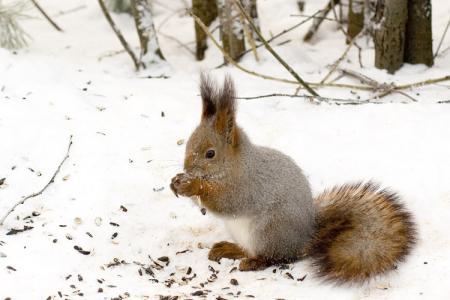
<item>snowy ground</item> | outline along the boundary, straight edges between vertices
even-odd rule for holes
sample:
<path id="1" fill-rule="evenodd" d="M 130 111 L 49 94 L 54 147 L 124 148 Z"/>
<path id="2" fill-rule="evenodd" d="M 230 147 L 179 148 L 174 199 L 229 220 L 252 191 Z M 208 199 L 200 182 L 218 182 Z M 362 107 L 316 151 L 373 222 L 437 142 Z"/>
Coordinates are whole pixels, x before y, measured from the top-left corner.
<path id="1" fill-rule="evenodd" d="M 66 32 L 56 32 L 41 18 L 24 21 L 25 28 L 33 37 L 29 48 L 14 54 L 0 48 L 0 178 L 6 178 L 0 189 L 0 217 L 22 197 L 40 190 L 49 180 L 64 155 L 71 135 L 73 144 L 70 155 L 53 184 L 40 196 L 29 200 L 12 214 L 0 229 L 0 299 L 122 299 L 158 299 L 160 295 L 179 295 L 180 299 L 198 298 L 201 290 L 207 299 L 255 298 L 260 299 L 450 299 L 450 255 L 450 104 L 435 104 L 441 100 L 450 100 L 450 83 L 446 82 L 406 91 L 420 101 L 413 104 L 398 103 L 409 99 L 399 95 L 388 96 L 389 104 L 354 106 L 312 105 L 299 99 L 275 98 L 239 102 L 238 122 L 244 127 L 255 143 L 272 146 L 289 154 L 303 167 L 316 194 L 331 185 L 357 180 L 375 179 L 399 192 L 416 217 L 419 227 L 420 240 L 412 255 L 397 271 L 361 287 L 333 287 L 313 278 L 313 270 L 306 262 L 250 273 L 231 272 L 239 263 L 224 259 L 220 265 L 206 260 L 208 249 L 215 241 L 230 239 L 220 222 L 207 213 L 204 217 L 189 199 L 175 198 L 168 188 L 169 179 L 182 169 L 184 146 L 176 142 L 187 138 L 199 119 L 200 107 L 197 88 L 199 70 L 222 63 L 219 51 L 211 48 L 204 62 L 197 63 L 190 53 L 168 38 L 160 37 L 163 50 L 173 69 L 170 79 L 144 79 L 134 73 L 130 59 L 124 54 L 99 59 L 104 53 L 122 49 L 104 19 L 95 1 L 41 0 L 41 4 L 54 16 L 63 9 L 86 5 L 84 9 L 54 18 Z M 276 48 L 287 61 L 310 81 L 319 81 L 327 72 L 327 65 L 336 60 L 346 47 L 341 34 L 332 23 L 326 23 L 311 45 L 299 41 L 307 25 L 281 38 L 280 42 L 290 38 L 292 42 Z M 373 67 L 373 49 L 365 48 L 362 53 L 365 68 L 359 69 L 356 50 L 352 50 L 344 66 L 386 82 L 409 83 L 450 74 L 450 50 L 438 57 L 433 68 L 407 65 L 393 77 Z M 172 12 L 183 8 L 184 2 L 172 0 L 156 6 L 158 26 L 171 14 L 174 14 L 160 30 L 185 42 L 193 41 L 192 20 L 181 12 Z M 299 21 L 299 17 L 288 17 L 296 10 L 295 1 L 260 1 L 261 21 L 265 34 L 276 33 Z M 241 97 L 277 92 L 294 93 L 294 86 L 249 76 L 233 68 L 223 68 L 213 72 L 220 76 L 227 72 L 234 76 Z M 289 74 L 261 49 L 262 60 L 258 65 L 250 54 L 243 59 L 243 64 L 264 73 L 289 78 Z M 433 1 L 435 47 L 450 15 L 450 2 Z M 128 38 L 137 44 L 130 17 L 123 15 L 114 17 Z M 358 97 L 347 90 L 322 88 L 320 94 L 337 97 Z M 153 269 L 154 275 L 146 273 L 153 264 L 149 256 L 155 260 L 166 255 L 171 261 Z M 327 1 L 308 1 L 306 14 L 312 14 Z M 33 229 L 12 235 L 6 233 L 25 226 Z M 442 48 L 450 46 L 449 35 Z M 357 83 L 347 78 L 340 82 Z M 234 277 L 239 285 L 229 284 Z"/>

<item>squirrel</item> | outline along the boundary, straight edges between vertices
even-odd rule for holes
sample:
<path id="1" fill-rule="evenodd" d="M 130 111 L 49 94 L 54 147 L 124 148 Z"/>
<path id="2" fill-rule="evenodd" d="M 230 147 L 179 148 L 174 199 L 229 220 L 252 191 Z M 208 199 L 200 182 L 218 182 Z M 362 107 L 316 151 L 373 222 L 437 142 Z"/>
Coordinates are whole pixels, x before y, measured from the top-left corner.
<path id="1" fill-rule="evenodd" d="M 224 241 L 214 244 L 207 255 L 210 260 L 218 261 L 222 258 L 240 259 L 239 270 L 244 271 L 261 270 L 276 264 L 293 262 L 305 258 L 310 258 L 320 277 L 336 283 L 362 283 L 376 276 L 396 268 L 397 263 L 403 261 L 410 252 L 416 241 L 416 226 L 411 215 L 400 202 L 397 195 L 372 182 L 349 184 L 332 188 L 313 198 L 308 180 L 292 158 L 274 149 L 254 145 L 236 122 L 236 100 L 234 84 L 231 77 L 227 75 L 221 88 L 207 75 L 202 73 L 200 77 L 200 88 L 202 103 L 201 121 L 186 143 L 184 171 L 172 178 L 170 186 L 176 196 L 198 197 L 201 207 L 223 220 L 235 243 Z"/>

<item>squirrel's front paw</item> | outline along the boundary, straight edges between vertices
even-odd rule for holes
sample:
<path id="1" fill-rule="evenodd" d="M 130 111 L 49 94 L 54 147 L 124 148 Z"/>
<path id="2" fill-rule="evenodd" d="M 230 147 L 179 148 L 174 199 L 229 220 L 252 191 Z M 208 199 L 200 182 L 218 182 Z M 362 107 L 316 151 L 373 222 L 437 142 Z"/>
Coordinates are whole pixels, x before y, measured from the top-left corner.
<path id="1" fill-rule="evenodd" d="M 181 173 L 173 177 L 171 182 L 170 187 L 176 196 L 180 195 L 189 197 L 194 195 L 198 195 L 199 190 L 200 188 L 200 184 L 199 179 L 191 176 L 185 173 Z"/>

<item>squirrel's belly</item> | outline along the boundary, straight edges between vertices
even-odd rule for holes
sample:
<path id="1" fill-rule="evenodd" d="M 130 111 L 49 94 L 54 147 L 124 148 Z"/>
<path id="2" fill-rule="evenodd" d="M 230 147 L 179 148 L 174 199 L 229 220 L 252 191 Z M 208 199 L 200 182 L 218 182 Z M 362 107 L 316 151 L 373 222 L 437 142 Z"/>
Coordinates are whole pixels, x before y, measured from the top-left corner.
<path id="1" fill-rule="evenodd" d="M 224 221 L 228 231 L 238 245 L 245 250 L 251 255 L 255 254 L 254 253 L 254 248 L 251 236 L 251 229 L 250 227 L 251 223 L 251 219 L 242 217 L 244 218 L 235 218 L 225 219 Z"/>

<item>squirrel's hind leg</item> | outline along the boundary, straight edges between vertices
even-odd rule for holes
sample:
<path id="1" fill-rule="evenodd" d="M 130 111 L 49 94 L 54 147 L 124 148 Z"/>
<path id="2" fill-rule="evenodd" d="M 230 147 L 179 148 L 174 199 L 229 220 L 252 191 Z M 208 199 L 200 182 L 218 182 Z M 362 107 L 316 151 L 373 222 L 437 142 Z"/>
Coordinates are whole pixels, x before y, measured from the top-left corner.
<path id="1" fill-rule="evenodd" d="M 244 258 L 248 256 L 247 255 L 245 251 L 240 247 L 236 244 L 230 242 L 222 241 L 223 242 L 215 243 L 213 246 L 210 250 L 208 254 L 208 259 L 214 261 L 220 261 L 221 258 L 238 259 Z"/>

